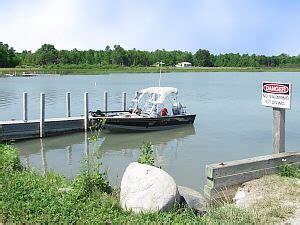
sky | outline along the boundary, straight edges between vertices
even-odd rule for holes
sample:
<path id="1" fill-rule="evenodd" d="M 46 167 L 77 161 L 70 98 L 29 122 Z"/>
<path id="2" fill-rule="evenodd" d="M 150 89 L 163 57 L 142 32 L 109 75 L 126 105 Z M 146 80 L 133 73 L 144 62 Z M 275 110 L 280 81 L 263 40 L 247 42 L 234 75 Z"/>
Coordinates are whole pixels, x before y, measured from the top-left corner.
<path id="1" fill-rule="evenodd" d="M 127 49 L 155 50 L 159 49 L 188 51 L 195 52 L 199 49 L 206 49 L 215 54 L 234 52 L 235 53 L 274 55 L 285 53 L 291 55 L 300 55 L 300 1 L 294 0 L 152 0 L 45 0 L 41 1 L 35 0 L 0 0 L 0 42 L 7 43 L 19 52 L 23 50 L 36 50 L 44 43 L 54 44 L 57 49 L 75 49 L 84 50 L 93 49 L 98 50 L 103 49 L 108 45 L 112 46 L 118 44 Z"/>

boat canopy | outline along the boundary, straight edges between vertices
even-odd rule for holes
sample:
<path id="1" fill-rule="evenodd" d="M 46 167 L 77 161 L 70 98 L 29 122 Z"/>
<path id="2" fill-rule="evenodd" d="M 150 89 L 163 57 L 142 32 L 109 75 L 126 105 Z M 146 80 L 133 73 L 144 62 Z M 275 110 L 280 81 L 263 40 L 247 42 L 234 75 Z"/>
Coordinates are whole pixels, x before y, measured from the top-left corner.
<path id="1" fill-rule="evenodd" d="M 176 88 L 172 87 L 148 87 L 150 88 L 143 89 L 138 93 L 142 95 L 146 94 L 150 94 L 150 95 L 154 94 L 159 95 L 158 99 L 156 99 L 155 103 L 161 104 L 165 101 L 166 97 L 173 94 L 177 95 L 178 92 Z"/>

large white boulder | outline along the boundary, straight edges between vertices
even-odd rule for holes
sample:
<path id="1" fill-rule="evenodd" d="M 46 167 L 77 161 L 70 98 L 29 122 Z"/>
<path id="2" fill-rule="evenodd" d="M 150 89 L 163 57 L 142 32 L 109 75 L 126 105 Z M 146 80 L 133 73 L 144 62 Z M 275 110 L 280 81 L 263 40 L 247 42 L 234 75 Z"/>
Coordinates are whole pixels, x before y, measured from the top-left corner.
<path id="1" fill-rule="evenodd" d="M 127 168 L 123 176 L 121 183 L 120 202 L 123 209 L 127 210 L 131 210 L 134 212 L 148 212 L 167 211 L 171 209 L 176 201 L 179 201 L 179 196 L 176 183 L 172 177 L 167 173 L 161 169 L 151 166 L 144 164 L 133 162 Z"/>

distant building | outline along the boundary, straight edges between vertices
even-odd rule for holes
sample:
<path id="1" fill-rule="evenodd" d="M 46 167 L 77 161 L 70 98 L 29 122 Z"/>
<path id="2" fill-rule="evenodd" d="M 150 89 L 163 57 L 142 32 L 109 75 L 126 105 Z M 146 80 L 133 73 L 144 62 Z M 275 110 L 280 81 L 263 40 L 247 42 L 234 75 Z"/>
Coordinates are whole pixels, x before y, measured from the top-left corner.
<path id="1" fill-rule="evenodd" d="M 158 62 L 154 64 L 151 66 L 159 67 L 165 64 L 166 63 L 160 62 Z"/>
<path id="2" fill-rule="evenodd" d="M 192 64 L 189 62 L 182 62 L 180 63 L 179 63 L 175 66 L 178 67 L 192 67 Z"/>

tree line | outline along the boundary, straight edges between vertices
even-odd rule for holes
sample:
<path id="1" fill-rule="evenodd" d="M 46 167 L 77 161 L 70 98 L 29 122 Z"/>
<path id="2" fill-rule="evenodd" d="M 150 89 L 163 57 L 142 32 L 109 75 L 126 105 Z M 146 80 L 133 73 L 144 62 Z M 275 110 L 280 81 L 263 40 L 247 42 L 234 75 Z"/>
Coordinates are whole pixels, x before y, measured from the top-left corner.
<path id="1" fill-rule="evenodd" d="M 204 49 L 200 49 L 193 54 L 192 52 L 175 50 L 171 51 L 162 50 L 148 51 L 137 50 L 137 49 L 126 50 L 119 45 L 114 45 L 112 49 L 109 45 L 103 50 L 77 50 L 76 48 L 72 50 L 57 50 L 53 44 L 43 44 L 36 52 L 26 51 L 26 50 L 19 53 L 7 45 L 0 42 L 0 67 L 33 66 L 54 65 L 58 64 L 63 65 L 82 65 L 80 64 L 105 66 L 109 65 L 128 66 L 140 66 L 144 67 L 154 65 L 161 61 L 165 63 L 166 66 L 174 66 L 180 62 L 191 62 L 193 66 L 206 67 L 261 67 L 294 66 L 300 66 L 300 55 L 296 56 L 290 56 L 286 54 L 281 54 L 277 56 L 267 56 L 263 55 L 231 53 L 221 54 L 215 55 Z"/>

